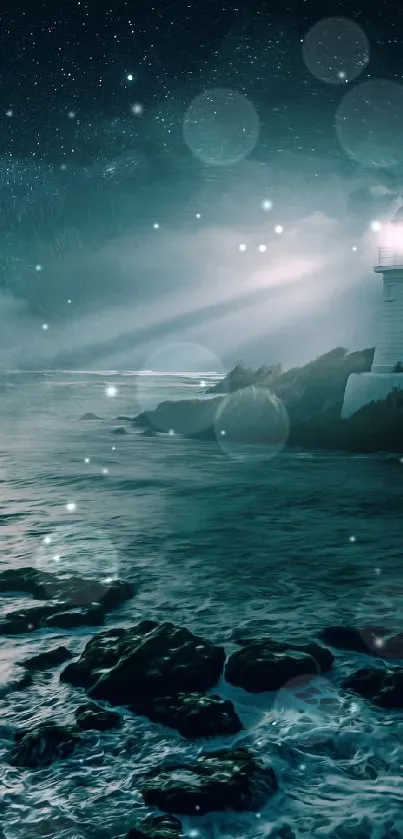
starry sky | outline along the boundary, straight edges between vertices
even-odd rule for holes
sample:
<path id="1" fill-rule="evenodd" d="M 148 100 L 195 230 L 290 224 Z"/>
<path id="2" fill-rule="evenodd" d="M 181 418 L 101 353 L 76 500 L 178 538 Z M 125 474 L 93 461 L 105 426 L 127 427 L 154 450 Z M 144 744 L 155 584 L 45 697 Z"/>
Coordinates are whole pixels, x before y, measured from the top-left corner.
<path id="1" fill-rule="evenodd" d="M 2 368 L 150 369 L 155 358 L 171 357 L 184 369 L 200 365 L 204 351 L 213 366 L 226 368 L 240 357 L 251 363 L 301 363 L 337 345 L 352 347 L 374 345 L 381 287 L 372 270 L 383 226 L 394 213 L 403 192 L 403 13 L 396 2 L 320 2 L 291 0 L 286 3 L 165 0 L 74 1 L 58 5 L 47 0 L 6 2 L 1 6 L 0 95 L 0 318 L 0 355 Z"/>

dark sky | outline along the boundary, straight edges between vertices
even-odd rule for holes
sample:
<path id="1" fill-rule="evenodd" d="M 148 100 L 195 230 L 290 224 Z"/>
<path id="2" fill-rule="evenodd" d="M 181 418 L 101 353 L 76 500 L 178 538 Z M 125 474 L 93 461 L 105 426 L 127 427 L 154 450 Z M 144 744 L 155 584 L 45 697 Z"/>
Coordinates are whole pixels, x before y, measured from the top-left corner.
<path id="1" fill-rule="evenodd" d="M 371 228 L 375 219 L 385 224 L 399 204 L 403 170 L 403 14 L 397 2 L 263 2 L 233 3 L 211 0 L 165 2 L 49 2 L 7 1 L 1 6 L 0 193 L 1 204 L 0 299 L 2 367 L 132 368 L 152 366 L 153 358 L 173 354 L 172 343 L 183 342 L 183 370 L 207 353 L 225 367 L 241 356 L 249 361 L 297 363 L 339 344 L 353 347 L 374 343 L 380 287 L 372 272 L 379 235 Z"/>

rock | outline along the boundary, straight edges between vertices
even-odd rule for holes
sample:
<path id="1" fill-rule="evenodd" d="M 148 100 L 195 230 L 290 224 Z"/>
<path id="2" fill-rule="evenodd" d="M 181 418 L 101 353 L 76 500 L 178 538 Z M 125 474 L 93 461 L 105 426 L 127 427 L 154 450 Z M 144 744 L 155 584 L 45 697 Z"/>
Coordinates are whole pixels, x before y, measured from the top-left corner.
<path id="1" fill-rule="evenodd" d="M 56 604 L 43 609 L 43 621 L 40 616 L 42 612 L 30 609 L 30 623 L 40 626 L 47 616 L 59 612 L 69 610 L 73 608 L 98 604 L 105 611 L 115 608 L 135 595 L 135 588 L 132 584 L 116 580 L 106 582 L 81 578 L 73 576 L 63 577 L 37 569 L 28 567 L 8 569 L 0 573 L 0 594 L 9 594 L 24 593 L 38 600 L 55 600 Z M 12 614 L 16 621 L 20 614 L 24 623 L 23 614 L 27 614 L 29 610 L 19 610 Z"/>
<path id="2" fill-rule="evenodd" d="M 103 731 L 118 727 L 121 723 L 121 718 L 118 713 L 105 709 L 94 703 L 88 703 L 78 707 L 75 712 L 76 723 L 79 728 L 83 730 L 96 730 Z"/>
<path id="3" fill-rule="evenodd" d="M 260 809 L 277 790 L 277 782 L 273 769 L 262 765 L 244 748 L 201 754 L 192 765 L 179 765 L 167 768 L 157 774 L 153 773 L 140 790 L 147 805 L 158 807 L 166 812 L 187 815 L 202 815 L 208 812 L 229 809 L 244 811 Z"/>
<path id="4" fill-rule="evenodd" d="M 126 836 L 126 839 L 179 839 L 183 836 L 181 822 L 173 816 L 168 815 L 150 816 L 140 822 L 138 826 L 131 828 Z"/>
<path id="5" fill-rule="evenodd" d="M 121 628 L 114 628 L 97 635 L 87 643 L 79 660 L 71 663 L 62 671 L 60 679 L 76 687 L 89 688 L 97 682 L 102 673 L 113 667 L 124 652 L 130 650 L 130 638 L 126 641 L 129 632 Z M 154 622 L 149 622 L 150 626 L 154 627 Z"/>
<path id="6" fill-rule="evenodd" d="M 394 669 L 378 668 L 369 668 L 360 669 L 345 679 L 342 684 L 344 689 L 350 690 L 366 699 L 370 700 L 375 704 L 384 708 L 388 708 L 403 709 L 403 668 Z"/>
<path id="7" fill-rule="evenodd" d="M 330 651 L 316 644 L 300 645 L 285 644 L 268 638 L 257 640 L 247 641 L 245 645 L 230 656 L 225 669 L 225 677 L 229 682 L 250 692 L 255 693 L 278 690 L 288 682 L 302 676 L 318 675 L 330 671 L 333 661 L 333 657 Z"/>
<path id="8" fill-rule="evenodd" d="M 116 419 L 117 422 L 132 422 L 133 420 L 133 418 L 125 415 L 119 415 Z"/>
<path id="9" fill-rule="evenodd" d="M 403 633 L 394 635 L 386 627 L 366 626 L 359 630 L 354 627 L 334 626 L 326 627 L 320 634 L 321 639 L 329 645 L 340 649 L 380 656 L 384 658 L 388 657 L 393 658 L 403 658 Z"/>
<path id="10" fill-rule="evenodd" d="M 64 646 L 59 646 L 48 651 L 39 654 L 21 662 L 21 665 L 27 669 L 33 671 L 37 670 L 48 669 L 59 666 L 72 657 L 72 653 Z"/>
<path id="11" fill-rule="evenodd" d="M 152 428 L 145 428 L 142 432 L 142 436 L 147 437 L 154 437 L 152 438 L 158 437 L 158 433 Z"/>
<path id="12" fill-rule="evenodd" d="M 138 713 L 142 713 L 154 722 L 161 723 L 177 730 L 185 737 L 189 738 L 222 736 L 235 734 L 242 730 L 242 725 L 231 701 L 225 700 L 218 696 L 199 693 L 180 693 L 169 696 L 152 698 L 147 701 L 132 706 L 132 710 Z"/>
<path id="13" fill-rule="evenodd" d="M 94 698 L 103 699 L 115 704 L 132 705 L 140 699 L 182 692 L 204 691 L 214 686 L 218 680 L 222 671 L 225 658 L 224 649 L 194 635 L 190 631 L 167 622 L 162 624 L 151 621 L 144 621 L 125 633 L 119 652 L 119 658 L 109 670 L 101 675 L 90 690 L 90 695 Z"/>
<path id="14" fill-rule="evenodd" d="M 73 750 L 77 741 L 77 734 L 73 729 L 51 722 L 41 724 L 33 729 L 23 729 L 15 733 L 15 741 L 10 754 L 9 760 L 11 765 L 33 769 L 48 767 L 55 760 L 66 758 Z"/>
<path id="15" fill-rule="evenodd" d="M 41 628 L 46 624 L 46 620 L 62 608 L 63 604 L 57 603 L 47 605 L 23 609 L 19 609 L 7 615 L 0 623 L 0 635 L 14 635 L 23 634 Z"/>
<path id="16" fill-rule="evenodd" d="M 85 421 L 94 420 L 101 420 L 101 418 L 95 414 L 91 412 L 87 412 L 80 417 L 80 421 L 85 420 Z"/>
<path id="17" fill-rule="evenodd" d="M 64 612 L 58 612 L 48 617 L 45 622 L 46 627 L 55 627 L 63 629 L 72 629 L 84 626 L 101 626 L 104 622 L 105 612 L 102 606 L 97 605 L 86 608 L 79 608 Z"/>
<path id="18" fill-rule="evenodd" d="M 115 427 L 112 429 L 112 433 L 116 435 L 125 435 L 128 433 L 125 427 L 121 426 L 117 426 L 119 427 Z"/>
<path id="19" fill-rule="evenodd" d="M 228 373 L 226 377 L 206 391 L 209 394 L 217 393 L 222 394 L 228 394 L 247 387 L 251 385 L 256 385 L 270 387 L 275 380 L 282 374 L 282 368 L 280 364 L 270 365 L 263 365 L 256 370 L 249 367 L 238 361 L 236 366 Z"/>

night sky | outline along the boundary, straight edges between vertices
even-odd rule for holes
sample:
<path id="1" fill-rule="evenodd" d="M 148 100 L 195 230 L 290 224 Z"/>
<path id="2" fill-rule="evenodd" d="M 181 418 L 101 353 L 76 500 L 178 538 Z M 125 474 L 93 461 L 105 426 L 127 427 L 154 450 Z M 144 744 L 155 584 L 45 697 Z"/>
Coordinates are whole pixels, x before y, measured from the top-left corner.
<path id="1" fill-rule="evenodd" d="M 403 190 L 403 14 L 397 2 L 250 2 L 237 5 L 216 0 L 145 2 L 22 2 L 4 2 L 1 8 L 0 191 L 1 205 L 0 298 L 2 368 L 153 368 L 153 359 L 172 358 L 184 369 L 201 365 L 203 355 L 225 367 L 236 361 L 299 363 L 340 344 L 353 348 L 374 344 L 380 285 L 372 270 L 381 232 L 373 229 L 393 216 Z M 183 342 L 183 365 L 178 354 L 177 342 Z"/>

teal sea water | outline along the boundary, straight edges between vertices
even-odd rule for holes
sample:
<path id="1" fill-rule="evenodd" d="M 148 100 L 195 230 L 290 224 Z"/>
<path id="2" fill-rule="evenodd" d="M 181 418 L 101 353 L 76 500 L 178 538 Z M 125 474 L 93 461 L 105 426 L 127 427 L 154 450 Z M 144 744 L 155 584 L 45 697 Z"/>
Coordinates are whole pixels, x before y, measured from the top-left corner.
<path id="1" fill-rule="evenodd" d="M 386 620 L 393 629 L 403 630 L 402 535 L 403 465 L 396 456 L 380 455 L 367 457 L 283 449 L 275 457 L 237 457 L 218 444 L 186 441 L 172 435 L 146 439 L 124 419 L 164 399 L 198 394 L 217 377 L 211 374 L 166 376 L 108 373 L 12 373 L 0 375 L 0 568 L 30 565 L 57 573 L 67 570 L 102 580 L 114 575 L 138 583 L 138 596 L 107 617 L 107 626 L 129 624 L 143 617 L 174 621 L 234 650 L 236 637 L 269 635 L 282 640 L 311 640 L 323 626 L 343 622 L 359 626 Z M 225 742 L 247 745 L 276 768 L 281 792 L 260 812 L 246 815 L 226 813 L 184 820 L 185 833 L 191 837 L 232 839 L 301 838 L 362 839 L 398 839 L 403 836 L 403 713 L 381 710 L 345 694 L 338 686 L 341 676 L 373 659 L 339 651 L 331 677 L 316 680 L 312 690 L 297 697 L 286 687 L 277 694 L 254 696 L 221 683 L 218 691 L 234 700 L 246 730 Z M 6 839 L 121 839 L 145 808 L 138 790 L 143 773 L 172 760 L 192 758 L 202 746 L 213 750 L 223 742 L 190 743 L 171 730 L 124 711 L 124 726 L 116 731 L 87 733 L 71 757 L 36 773 L 9 766 L 6 757 L 15 728 L 45 719 L 70 720 L 82 694 L 59 682 L 58 671 L 40 674 L 25 691 L 10 691 L 14 662 L 62 643 L 78 653 L 95 630 L 65 631 L 43 630 L 24 637 L 0 639 L 0 830 Z M 0 598 L 1 610 L 9 608 L 10 598 Z M 100 419 L 79 420 L 88 411 Z M 124 426 L 128 434 L 114 432 Z"/>

